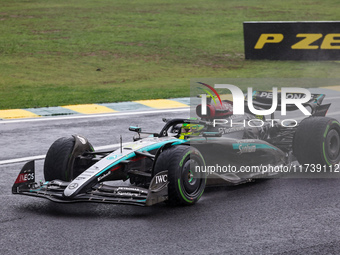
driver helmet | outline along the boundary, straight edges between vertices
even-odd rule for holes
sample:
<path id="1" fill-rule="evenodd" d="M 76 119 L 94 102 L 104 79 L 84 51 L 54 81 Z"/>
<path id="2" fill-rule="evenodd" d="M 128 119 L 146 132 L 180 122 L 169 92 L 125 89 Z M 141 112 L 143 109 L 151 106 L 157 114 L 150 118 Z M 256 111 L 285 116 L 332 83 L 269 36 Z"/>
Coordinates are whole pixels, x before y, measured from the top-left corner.
<path id="1" fill-rule="evenodd" d="M 181 131 L 179 139 L 184 139 L 186 135 L 187 136 L 197 136 L 201 133 L 203 128 L 204 128 L 204 125 L 194 124 L 187 123 L 183 123 L 181 129 Z"/>

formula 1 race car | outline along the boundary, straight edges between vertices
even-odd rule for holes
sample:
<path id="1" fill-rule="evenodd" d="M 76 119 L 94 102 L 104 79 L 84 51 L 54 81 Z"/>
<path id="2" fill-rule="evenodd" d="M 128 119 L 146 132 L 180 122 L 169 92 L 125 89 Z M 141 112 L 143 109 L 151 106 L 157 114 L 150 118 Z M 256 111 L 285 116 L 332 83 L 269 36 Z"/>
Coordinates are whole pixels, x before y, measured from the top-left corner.
<path id="1" fill-rule="evenodd" d="M 128 127 L 136 134 L 130 144 L 121 144 L 117 149 L 109 151 L 95 151 L 87 139 L 79 135 L 56 140 L 47 152 L 44 165 L 45 182 L 35 183 L 34 160 L 24 165 L 12 188 L 12 193 L 45 198 L 55 202 L 69 203 L 76 202 L 87 202 L 110 203 L 149 206 L 163 201 L 175 205 L 191 205 L 198 201 L 202 195 L 206 185 L 228 184 L 239 184 L 248 182 L 258 178 L 264 178 L 278 173 L 266 173 L 259 171 L 239 171 L 243 168 L 254 166 L 285 166 L 296 160 L 301 164 L 318 164 L 330 166 L 340 162 L 340 125 L 338 121 L 325 116 L 330 104 L 322 106 L 323 94 L 313 94 L 312 99 L 305 104 L 311 108 L 311 116 L 304 119 L 298 124 L 293 123 L 289 124 L 274 120 L 266 120 L 264 116 L 257 116 L 247 113 L 243 116 L 233 115 L 233 103 L 225 99 L 222 106 L 217 106 L 210 101 L 207 106 L 208 114 L 200 117 L 201 105 L 196 107 L 198 118 L 178 119 L 162 119 L 166 123 L 160 132 L 143 132 L 140 127 Z M 257 96 L 253 103 L 259 109 L 267 109 L 269 104 L 268 99 Z M 252 125 L 229 127 L 232 120 Z M 231 168 L 224 171 L 207 171 L 219 166 Z M 293 106 L 287 109 L 292 111 L 297 109 Z M 260 125 L 255 125 L 256 120 Z M 129 181 L 128 186 L 124 181 Z"/>

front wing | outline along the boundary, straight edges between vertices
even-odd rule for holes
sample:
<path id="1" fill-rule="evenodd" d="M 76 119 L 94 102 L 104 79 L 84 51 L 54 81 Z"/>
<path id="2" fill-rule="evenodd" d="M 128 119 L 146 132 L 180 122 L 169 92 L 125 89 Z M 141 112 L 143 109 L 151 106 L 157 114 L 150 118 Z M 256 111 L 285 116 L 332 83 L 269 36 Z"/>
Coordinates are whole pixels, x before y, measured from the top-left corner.
<path id="1" fill-rule="evenodd" d="M 30 161 L 24 165 L 12 188 L 12 193 L 17 194 L 38 197 L 48 199 L 54 202 L 64 203 L 87 202 L 134 205 L 143 206 L 150 206 L 168 199 L 168 190 L 167 171 L 163 171 L 154 176 L 151 181 L 148 189 L 135 186 L 113 186 L 102 183 L 95 183 L 90 189 L 71 198 L 64 196 L 64 191 L 71 182 L 67 182 L 58 180 L 36 183 L 35 180 L 35 168 L 34 161 Z"/>

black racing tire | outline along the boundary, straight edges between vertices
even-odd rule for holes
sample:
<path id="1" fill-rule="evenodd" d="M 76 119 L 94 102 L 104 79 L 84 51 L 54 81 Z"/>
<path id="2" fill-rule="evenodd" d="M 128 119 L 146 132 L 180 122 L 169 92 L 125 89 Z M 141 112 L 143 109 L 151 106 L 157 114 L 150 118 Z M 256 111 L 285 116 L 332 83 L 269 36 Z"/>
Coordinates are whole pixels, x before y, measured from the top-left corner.
<path id="1" fill-rule="evenodd" d="M 85 170 L 85 168 L 77 165 L 78 160 L 71 156 L 74 150 L 75 144 L 75 137 L 63 137 L 55 141 L 50 147 L 46 155 L 44 166 L 44 177 L 46 181 L 56 180 L 56 179 L 64 181 L 71 181 L 83 171 Z M 93 147 L 90 145 L 91 149 Z M 81 152 L 84 153 L 85 151 Z"/>
<path id="2" fill-rule="evenodd" d="M 199 171 L 195 172 L 195 166 L 205 166 L 204 160 L 200 152 L 194 147 L 182 145 L 176 145 L 162 152 L 156 160 L 154 175 L 161 171 L 168 170 L 168 179 L 169 183 L 168 188 L 168 199 L 167 203 L 171 205 L 193 205 L 199 200 L 203 193 L 206 183 L 206 174 Z"/>
<path id="3" fill-rule="evenodd" d="M 293 152 L 298 161 L 301 165 L 308 164 L 319 164 L 323 166 L 329 166 L 340 163 L 340 124 L 336 119 L 327 117 L 309 117 L 301 121 L 294 135 L 293 142 Z"/>

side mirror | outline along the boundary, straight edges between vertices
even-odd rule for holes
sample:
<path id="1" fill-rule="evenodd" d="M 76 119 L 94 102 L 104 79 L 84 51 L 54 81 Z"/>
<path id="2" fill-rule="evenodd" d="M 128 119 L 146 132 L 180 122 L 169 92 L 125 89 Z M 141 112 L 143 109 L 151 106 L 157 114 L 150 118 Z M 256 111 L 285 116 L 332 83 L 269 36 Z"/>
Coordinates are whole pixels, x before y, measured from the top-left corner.
<path id="1" fill-rule="evenodd" d="M 136 133 L 141 133 L 142 130 L 141 127 L 130 126 L 129 129 L 129 131 L 138 132 Z"/>

